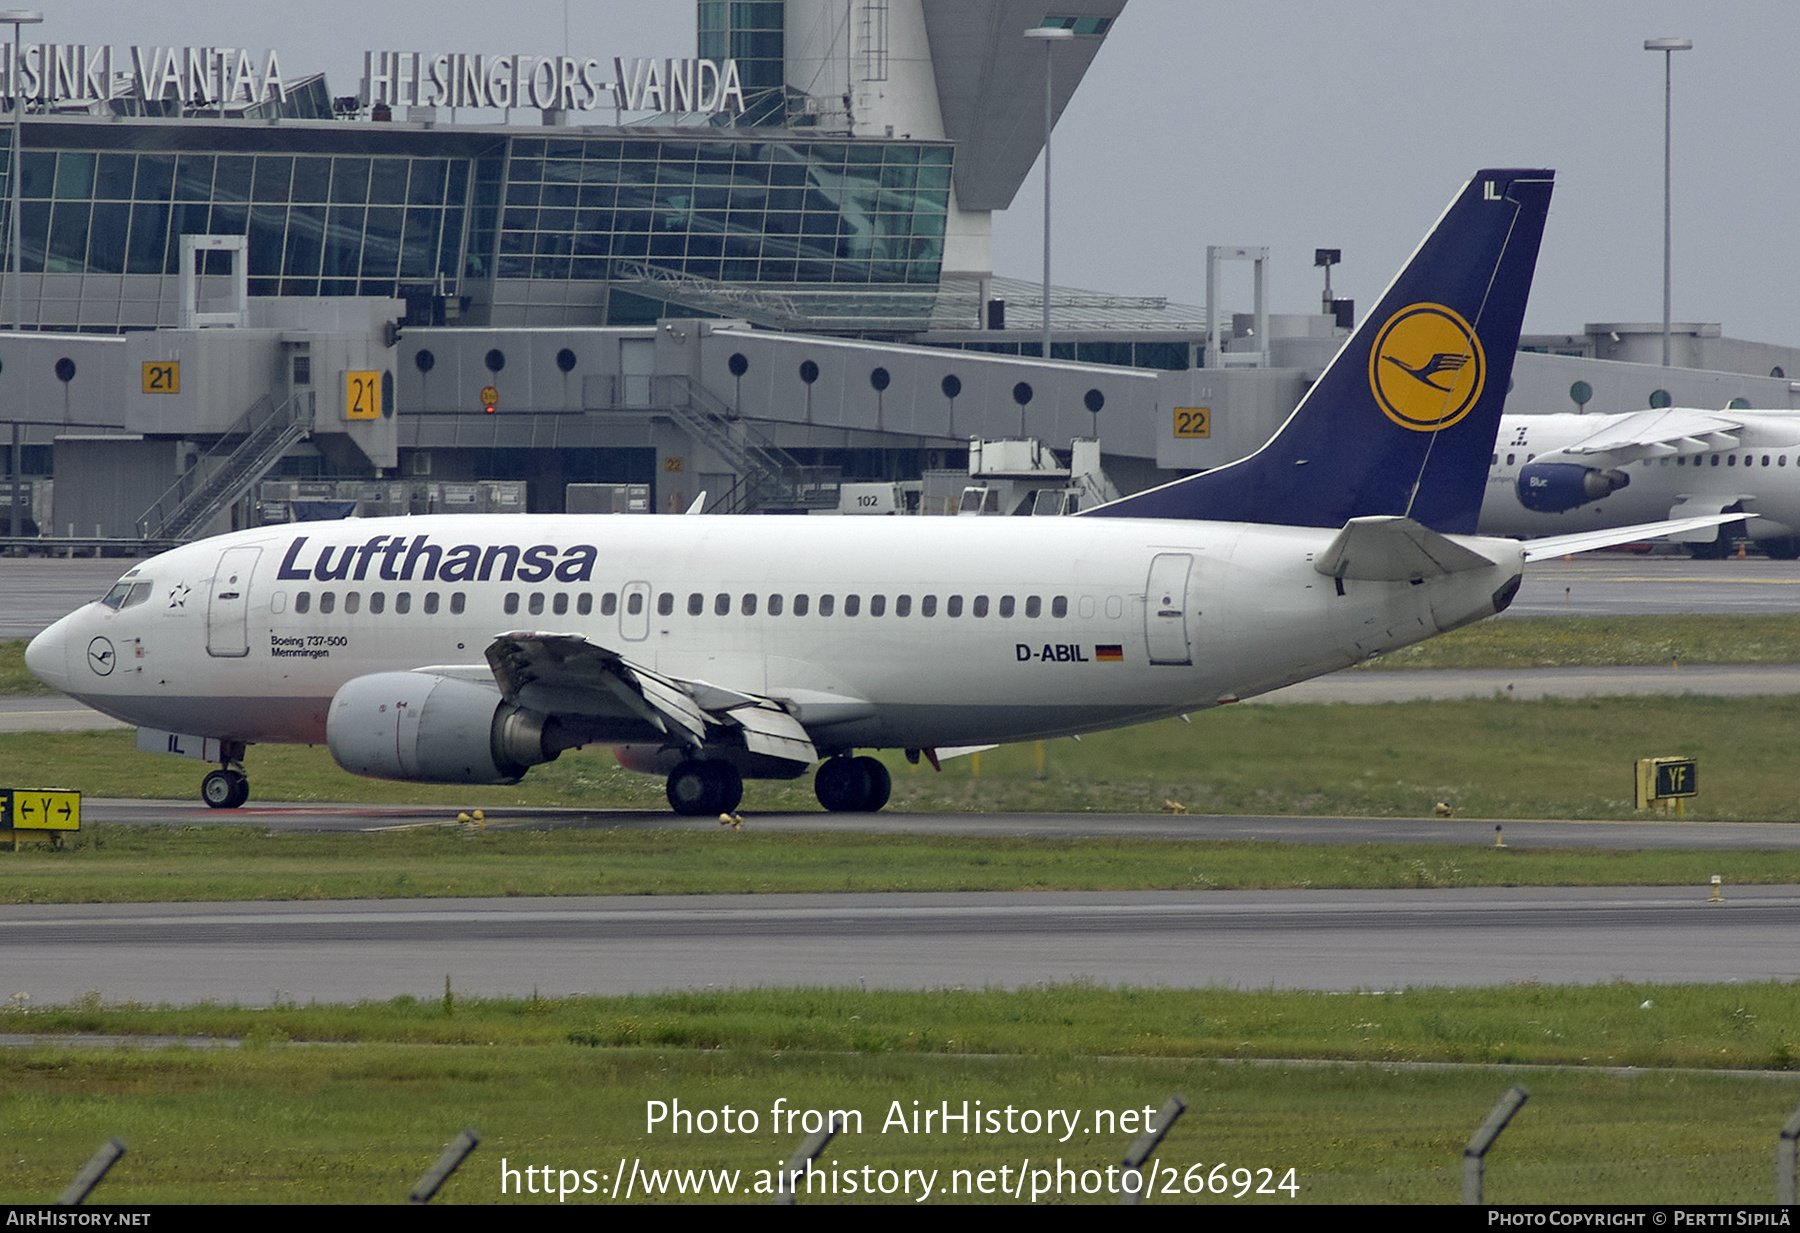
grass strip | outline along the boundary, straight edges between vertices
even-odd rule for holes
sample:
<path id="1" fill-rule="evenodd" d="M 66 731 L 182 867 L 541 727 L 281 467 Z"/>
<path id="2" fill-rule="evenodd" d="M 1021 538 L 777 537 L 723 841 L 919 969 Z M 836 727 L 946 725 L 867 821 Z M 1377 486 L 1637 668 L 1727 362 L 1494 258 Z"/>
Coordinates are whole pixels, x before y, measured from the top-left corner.
<path id="1" fill-rule="evenodd" d="M 1698 758 L 1701 795 L 1688 804 L 1688 816 L 1704 820 L 1800 821 L 1786 743 L 1776 735 L 1800 726 L 1800 697 L 1730 698 L 1652 696 L 1519 701 L 1497 698 L 1353 706 L 1337 704 L 1221 708 L 1195 715 L 1191 725 L 1173 720 L 1041 745 L 1022 744 L 946 762 L 942 775 L 887 754 L 894 778 L 893 812 L 1155 812 L 1172 799 L 1194 813 L 1428 817 L 1440 801 L 1467 818 L 1634 819 L 1633 765 L 1641 756 L 1682 755 Z M 257 746 L 249 754 L 253 800 L 441 804 L 449 817 L 460 809 L 523 805 L 666 810 L 662 780 L 625 771 L 605 749 L 574 750 L 510 787 L 457 787 L 392 783 L 349 776 L 337 768 L 324 748 Z M 94 796 L 195 799 L 205 767 L 191 760 L 136 752 L 131 732 L 0 735 L 0 763 L 9 787 L 70 787 Z M 809 777 L 793 781 L 751 781 L 745 790 L 745 811 L 816 811 Z"/>
<path id="2" fill-rule="evenodd" d="M 25 666 L 23 654 L 28 640 L 20 639 L 0 640 L 0 695 L 29 696 L 54 696 L 59 692 L 44 684 L 29 672 Z"/>
<path id="3" fill-rule="evenodd" d="M 497 830 L 466 834 L 461 828 L 431 828 L 395 833 L 272 833 L 249 828 L 91 827 L 61 852 L 40 845 L 0 856 L 0 902 L 20 904 L 745 893 L 1422 888 L 1539 885 L 1574 886 L 1691 885 L 1699 897 L 1714 873 L 1728 885 L 1800 884 L 1800 851 L 1493 848 L 1484 838 L 1462 849 L 1437 845 L 1301 845 L 1240 841 L 1057 839 L 754 831 L 754 820 L 744 832 L 619 829 Z"/>
<path id="4" fill-rule="evenodd" d="M 0 1010 L 0 1032 L 233 1037 L 255 1044 L 289 1041 L 495 1046 L 573 1044 L 601 1051 L 647 1047 L 827 1053 L 1313 1059 L 1363 1061 L 1800 1070 L 1800 983 L 1771 981 L 1732 985 L 1612 983 L 1592 986 L 1519 984 L 1481 988 L 1428 988 L 1350 993 L 1279 990 L 1113 988 L 1075 981 L 1016 989 L 885 990 L 774 988 L 524 999 L 398 998 L 385 1002 L 248 1008 L 207 1003 L 184 1007 L 104 1004 L 97 992 L 72 1005 L 36 1009 L 17 995 Z"/>
<path id="5" fill-rule="evenodd" d="M 245 1048 L 226 1051 L 38 1048 L 10 1052 L 0 1077 L 9 1166 L 0 1176 L 0 1202 L 46 1203 L 108 1135 L 130 1146 L 98 1197 L 107 1202 L 395 1202 L 461 1127 L 479 1127 L 485 1141 L 439 1201 L 556 1203 L 544 1194 L 502 1194 L 502 1167 L 593 1171 L 596 1192 L 626 1168 L 736 1170 L 740 1203 L 804 1132 L 775 1125 L 774 1110 L 854 1110 L 862 1116 L 820 1162 L 841 1185 L 834 1202 L 870 1200 L 841 1188 L 846 1176 L 880 1183 L 880 1170 L 926 1169 L 948 1187 L 953 1170 L 1044 1169 L 1105 1170 L 1130 1140 L 1115 1119 L 1180 1091 L 1192 1106 L 1158 1153 L 1183 1202 L 1455 1202 L 1462 1144 L 1506 1086 L 1523 1081 L 1533 1096 L 1487 1163 L 1487 1200 L 1496 1203 L 1758 1203 L 1770 1200 L 1769 1149 L 1796 1096 L 1792 1077 L 1604 1070 L 1600 1066 L 1789 1066 L 1800 999 L 1794 985 L 1662 986 L 1620 984 L 1588 988 L 1514 987 L 1363 994 L 1118 990 L 1071 984 L 1007 992 L 726 991 L 652 997 L 372 1003 L 349 1007 L 147 1009 L 88 1006 L 0 1014 L 0 1031 L 192 1031 L 243 1036 Z M 892 1116 L 964 1104 L 1019 1115 L 992 1133 L 902 1129 Z M 1191 1193 L 1219 1165 L 1293 1176 L 1299 1197 Z M 736 1109 L 740 1133 L 670 1133 L 647 1122 L 652 1100 L 691 1111 Z M 1214 1055 L 1369 1059 L 1367 1066 L 1224 1065 Z M 1496 1063 L 1495 1069 L 1408 1070 L 1407 1058 Z M 714 1201 L 665 1176 L 652 1201 Z M 1075 1118 L 1075 1133 L 1039 1129 L 1049 1108 Z M 358 1041 L 349 1048 L 279 1048 L 280 1041 Z M 1569 1069 L 1514 1072 L 1511 1063 L 1567 1060 Z M 1058 1201 L 1117 1202 L 1112 1194 L 1069 1195 Z M 607 1201 L 578 1190 L 568 1202 Z"/>
<path id="6" fill-rule="evenodd" d="M 1668 665 L 1673 661 L 1696 665 L 1800 663 L 1800 615 L 1652 615 L 1580 618 L 1522 617 L 1485 621 L 1393 653 L 1363 666 L 1368 670 L 1443 668 L 1517 668 Z"/>

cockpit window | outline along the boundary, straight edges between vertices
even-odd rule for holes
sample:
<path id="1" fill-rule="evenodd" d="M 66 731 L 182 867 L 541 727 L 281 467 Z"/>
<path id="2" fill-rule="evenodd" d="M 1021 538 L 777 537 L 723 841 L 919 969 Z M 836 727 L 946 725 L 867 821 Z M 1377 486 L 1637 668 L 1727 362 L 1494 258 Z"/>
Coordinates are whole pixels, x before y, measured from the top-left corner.
<path id="1" fill-rule="evenodd" d="M 101 601 L 105 606 L 115 610 L 121 610 L 146 602 L 149 598 L 154 585 L 152 581 L 132 581 L 128 579 L 123 579 L 112 587 Z"/>

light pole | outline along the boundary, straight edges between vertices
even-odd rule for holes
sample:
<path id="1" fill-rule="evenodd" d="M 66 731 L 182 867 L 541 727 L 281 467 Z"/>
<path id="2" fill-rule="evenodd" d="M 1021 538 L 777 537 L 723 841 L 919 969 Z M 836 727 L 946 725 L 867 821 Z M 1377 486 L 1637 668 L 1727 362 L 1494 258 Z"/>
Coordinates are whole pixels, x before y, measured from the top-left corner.
<path id="1" fill-rule="evenodd" d="M 1051 51 L 1055 43 L 1074 39 L 1073 29 L 1041 26 L 1028 29 L 1024 32 L 1024 38 L 1041 41 L 1045 49 L 1044 98 L 1044 197 L 1042 327 L 1042 358 L 1047 361 L 1051 358 L 1050 303 L 1051 291 L 1051 133 L 1053 120 L 1052 69 Z"/>
<path id="2" fill-rule="evenodd" d="M 1665 113 L 1663 298 L 1662 367 L 1670 366 L 1671 306 L 1671 78 L 1672 53 L 1693 49 L 1692 39 L 1669 37 L 1648 39 L 1644 42 L 1644 50 L 1662 52 L 1665 56 Z"/>
<path id="3" fill-rule="evenodd" d="M 40 23 L 44 20 L 42 12 L 28 10 L 0 10 L 0 24 L 11 23 L 14 29 L 8 84 L 13 103 L 13 119 L 8 177 L 10 204 L 9 244 L 13 332 L 21 331 L 22 323 L 19 229 L 20 225 L 22 121 L 26 101 L 19 80 L 22 61 L 22 25 Z M 19 510 L 22 493 L 22 447 L 20 422 L 15 418 L 12 427 L 10 466 L 11 485 L 7 522 L 9 536 L 17 536 L 23 532 Z"/>

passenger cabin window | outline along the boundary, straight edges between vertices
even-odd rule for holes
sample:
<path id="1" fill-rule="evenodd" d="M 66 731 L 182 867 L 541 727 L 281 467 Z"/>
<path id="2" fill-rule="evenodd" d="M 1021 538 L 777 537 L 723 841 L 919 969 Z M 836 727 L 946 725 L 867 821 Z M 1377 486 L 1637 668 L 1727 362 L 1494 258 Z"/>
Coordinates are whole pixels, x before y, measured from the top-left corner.
<path id="1" fill-rule="evenodd" d="M 870 597 L 870 617 L 880 617 L 884 615 L 886 610 L 886 598 L 883 594 Z"/>
<path id="2" fill-rule="evenodd" d="M 895 616 L 900 617 L 905 617 L 911 614 L 912 598 L 908 595 L 903 595 L 896 598 L 895 603 Z"/>
<path id="3" fill-rule="evenodd" d="M 792 610 L 793 615 L 800 617 L 807 616 L 809 609 L 809 597 L 805 594 L 798 594 L 793 597 Z"/>
<path id="4" fill-rule="evenodd" d="M 569 604 L 567 593 L 557 592 L 554 597 L 552 607 L 554 615 L 565 615 L 568 611 Z"/>
<path id="5" fill-rule="evenodd" d="M 783 596 L 779 594 L 773 594 L 768 597 L 766 609 L 768 616 L 780 616 L 783 611 Z"/>
<path id="6" fill-rule="evenodd" d="M 714 615 L 719 616 L 726 616 L 730 614 L 731 608 L 730 596 L 725 593 L 717 593 L 714 599 Z"/>
<path id="7" fill-rule="evenodd" d="M 672 615 L 674 608 L 674 594 L 665 592 L 659 595 L 657 605 L 657 611 L 659 615 L 664 616 Z"/>
<path id="8" fill-rule="evenodd" d="M 615 615 L 617 608 L 617 597 L 615 593 L 610 592 L 603 594 L 601 601 L 601 615 L 609 617 Z"/>
<path id="9" fill-rule="evenodd" d="M 354 614 L 360 610 L 360 593 L 353 591 L 346 594 L 345 599 L 344 609 L 347 614 Z"/>
<path id="10" fill-rule="evenodd" d="M 319 604 L 319 610 L 321 614 L 330 614 L 335 610 L 336 602 L 335 592 L 330 591 L 320 593 Z"/>
<path id="11" fill-rule="evenodd" d="M 510 592 L 505 595 L 503 602 L 503 610 L 506 614 L 511 615 L 516 614 L 519 609 L 519 595 L 515 592 Z"/>
<path id="12" fill-rule="evenodd" d="M 921 598 L 920 605 L 920 615 L 926 618 L 935 617 L 937 609 L 937 597 L 933 595 L 928 595 Z"/>
<path id="13" fill-rule="evenodd" d="M 946 615 L 951 618 L 959 618 L 963 612 L 963 597 L 959 595 L 954 595 L 949 597 L 946 603 Z"/>
<path id="14" fill-rule="evenodd" d="M 634 592 L 627 596 L 627 614 L 634 616 L 642 614 L 644 610 L 644 595 L 638 592 Z"/>
<path id="15" fill-rule="evenodd" d="M 426 614 L 436 614 L 439 610 L 440 598 L 438 592 L 429 592 L 424 595 L 423 610 Z"/>
<path id="16" fill-rule="evenodd" d="M 397 614 L 405 615 L 411 611 L 411 597 L 409 592 L 401 592 L 396 594 L 394 602 L 394 609 Z"/>
<path id="17" fill-rule="evenodd" d="M 309 612 L 311 607 L 311 594 L 307 591 L 301 591 L 296 593 L 294 600 L 294 610 L 296 614 L 305 614 Z"/>
<path id="18" fill-rule="evenodd" d="M 845 617 L 854 617 L 858 615 L 860 610 L 860 596 L 853 594 L 844 597 L 843 609 Z"/>
<path id="19" fill-rule="evenodd" d="M 1037 618 L 1041 616 L 1041 597 L 1031 596 L 1026 599 L 1025 608 L 1025 614 L 1027 618 Z"/>
<path id="20" fill-rule="evenodd" d="M 758 597 L 753 593 L 746 593 L 741 596 L 740 609 L 741 614 L 745 616 L 753 616 L 757 613 Z"/>
<path id="21" fill-rule="evenodd" d="M 466 595 L 462 592 L 453 592 L 450 597 L 450 611 L 452 615 L 460 615 L 464 613 L 466 606 Z"/>
<path id="22" fill-rule="evenodd" d="M 1068 597 L 1058 596 L 1052 600 L 1052 617 L 1058 619 L 1066 618 L 1068 611 Z"/>
<path id="23" fill-rule="evenodd" d="M 827 594 L 820 597 L 819 602 L 819 615 L 822 617 L 829 617 L 834 614 L 835 600 L 832 595 Z"/>
<path id="24" fill-rule="evenodd" d="M 1011 595 L 1000 598 L 999 607 L 999 615 L 1003 618 L 1011 618 L 1014 614 L 1014 599 Z"/>
<path id="25" fill-rule="evenodd" d="M 971 611 L 972 616 L 978 618 L 984 618 L 988 615 L 989 607 L 989 600 L 986 595 L 974 596 Z"/>
<path id="26" fill-rule="evenodd" d="M 577 598 L 577 612 L 581 615 L 587 615 L 591 614 L 593 606 L 592 594 L 584 593 Z"/>
<path id="27" fill-rule="evenodd" d="M 369 613 L 379 615 L 385 611 L 385 595 L 381 592 L 372 592 L 369 597 Z"/>
<path id="28" fill-rule="evenodd" d="M 532 615 L 542 615 L 545 609 L 545 595 L 541 592 L 532 592 L 529 597 L 527 604 L 528 613 Z"/>

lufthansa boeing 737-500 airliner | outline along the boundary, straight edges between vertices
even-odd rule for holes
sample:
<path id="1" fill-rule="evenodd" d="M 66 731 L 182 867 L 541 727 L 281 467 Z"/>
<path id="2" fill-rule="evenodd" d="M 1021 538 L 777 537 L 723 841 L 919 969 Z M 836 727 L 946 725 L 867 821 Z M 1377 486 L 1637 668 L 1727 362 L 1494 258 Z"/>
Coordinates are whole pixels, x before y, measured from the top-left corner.
<path id="1" fill-rule="evenodd" d="M 139 728 L 139 747 L 218 762 L 201 787 L 208 804 L 235 808 L 250 795 L 242 761 L 252 743 L 325 743 L 347 771 L 419 782 L 506 783 L 573 747 L 606 742 L 630 768 L 663 775 L 676 812 L 711 815 L 737 806 L 744 777 L 795 778 L 819 760 L 815 794 L 829 810 L 877 810 L 888 800 L 888 772 L 857 749 L 896 748 L 937 761 L 939 749 L 1084 733 L 1232 702 L 1364 660 L 1503 611 L 1518 589 L 1525 560 L 1643 537 L 1641 526 L 1522 544 L 1474 535 L 1553 182 L 1548 170 L 1484 170 L 1469 182 L 1278 434 L 1249 458 L 1067 518 L 435 517 L 260 527 L 187 545 L 129 570 L 106 597 L 60 620 L 30 643 L 26 662 L 44 682 Z"/>

